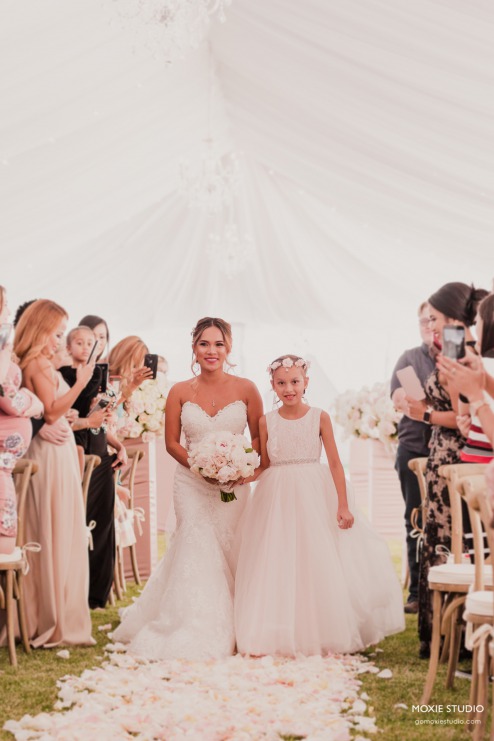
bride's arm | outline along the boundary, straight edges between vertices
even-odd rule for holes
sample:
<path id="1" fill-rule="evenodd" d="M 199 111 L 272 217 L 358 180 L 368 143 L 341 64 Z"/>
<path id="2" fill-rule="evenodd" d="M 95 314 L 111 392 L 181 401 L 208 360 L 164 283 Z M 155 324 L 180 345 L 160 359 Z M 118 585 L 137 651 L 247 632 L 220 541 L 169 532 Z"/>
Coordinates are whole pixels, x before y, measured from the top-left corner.
<path id="1" fill-rule="evenodd" d="M 180 397 L 179 384 L 175 384 L 170 390 L 167 399 L 165 411 L 165 440 L 166 448 L 169 454 L 182 465 L 187 468 L 191 468 L 187 461 L 188 455 L 187 450 L 180 444 L 181 432 L 181 413 L 182 405 Z"/>
<path id="2" fill-rule="evenodd" d="M 263 405 L 261 396 L 255 384 L 249 381 L 247 388 L 247 419 L 253 448 L 259 453 L 261 453 L 259 433 L 259 423 L 260 419 L 263 415 Z"/>

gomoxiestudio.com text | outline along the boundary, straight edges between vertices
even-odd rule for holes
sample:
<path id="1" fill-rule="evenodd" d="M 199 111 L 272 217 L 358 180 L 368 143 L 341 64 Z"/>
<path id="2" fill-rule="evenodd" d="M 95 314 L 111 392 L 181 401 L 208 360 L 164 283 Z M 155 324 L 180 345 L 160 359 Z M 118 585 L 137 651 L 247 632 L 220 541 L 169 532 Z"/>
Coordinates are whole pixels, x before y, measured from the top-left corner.
<path id="1" fill-rule="evenodd" d="M 481 723 L 479 718 L 462 717 L 461 715 L 468 716 L 475 713 L 483 713 L 484 707 L 480 705 L 475 706 L 467 704 L 449 704 L 445 705 L 412 705 L 412 713 L 421 715 L 415 719 L 415 725 L 473 725 Z M 433 716 L 442 716 L 454 713 L 456 717 L 435 717 Z M 457 717 L 458 713 L 461 717 Z"/>

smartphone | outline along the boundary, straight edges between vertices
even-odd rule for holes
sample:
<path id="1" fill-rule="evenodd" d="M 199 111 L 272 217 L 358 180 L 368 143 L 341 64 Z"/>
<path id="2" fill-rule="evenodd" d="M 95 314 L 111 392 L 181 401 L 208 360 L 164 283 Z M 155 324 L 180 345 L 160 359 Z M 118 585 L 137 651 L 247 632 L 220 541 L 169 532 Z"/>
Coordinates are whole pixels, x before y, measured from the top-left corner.
<path id="1" fill-rule="evenodd" d="M 101 393 L 106 393 L 107 389 L 108 381 L 108 377 L 109 367 L 108 363 L 96 363 L 96 367 L 100 367 L 102 379 L 100 389 Z"/>
<path id="2" fill-rule="evenodd" d="M 149 354 L 149 353 L 145 355 L 144 364 L 146 366 L 152 370 L 152 378 L 155 379 L 157 374 L 158 358 L 158 354 Z"/>
<path id="3" fill-rule="evenodd" d="M 110 404 L 110 400 L 102 398 L 103 399 L 99 399 L 97 403 L 89 410 L 88 416 L 89 416 L 94 412 L 99 411 L 104 409 Z"/>
<path id="4" fill-rule="evenodd" d="M 90 354 L 88 358 L 87 363 L 88 364 L 90 363 L 93 357 L 98 346 L 98 340 L 96 340 L 94 344 Z"/>
<path id="5" fill-rule="evenodd" d="M 443 341 L 442 352 L 444 356 L 457 361 L 465 356 L 465 328 L 458 325 L 447 325 L 443 327 Z"/>
<path id="6" fill-rule="evenodd" d="M 12 323 L 4 323 L 0 325 L 0 350 L 3 350 L 9 339 L 12 327 Z"/>

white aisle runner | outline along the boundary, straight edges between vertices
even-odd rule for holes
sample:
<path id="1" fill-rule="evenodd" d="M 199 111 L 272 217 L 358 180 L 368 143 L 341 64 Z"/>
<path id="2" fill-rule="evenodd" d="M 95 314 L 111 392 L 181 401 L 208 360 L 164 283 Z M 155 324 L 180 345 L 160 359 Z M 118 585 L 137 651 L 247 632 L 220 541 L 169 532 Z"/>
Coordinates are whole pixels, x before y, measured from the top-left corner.
<path id="1" fill-rule="evenodd" d="M 361 696 L 358 674 L 371 668 L 361 656 L 340 656 L 299 658 L 295 660 L 274 658 L 246 659 L 238 655 L 220 661 L 194 662 L 180 660 L 153 662 L 138 660 L 126 654 L 120 644 L 109 644 L 108 661 L 101 667 L 85 671 L 80 677 L 68 676 L 59 681 L 59 699 L 54 708 L 63 712 L 43 713 L 35 717 L 25 716 L 21 721 L 10 721 L 4 726 L 20 741 L 32 739 L 74 741 L 135 739 L 177 741 L 183 739 L 198 741 L 245 741 L 258 740 L 279 741 L 280 736 L 298 736 L 311 741 L 346 741 L 356 734 L 376 731 L 374 719 L 364 716 L 366 704 Z"/>

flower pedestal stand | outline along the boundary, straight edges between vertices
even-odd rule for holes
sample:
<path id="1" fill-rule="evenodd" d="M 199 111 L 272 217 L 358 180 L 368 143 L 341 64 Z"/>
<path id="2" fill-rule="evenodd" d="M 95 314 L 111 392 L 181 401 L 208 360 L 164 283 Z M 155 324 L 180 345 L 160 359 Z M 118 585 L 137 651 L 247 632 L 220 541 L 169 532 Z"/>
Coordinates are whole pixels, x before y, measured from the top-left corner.
<path id="1" fill-rule="evenodd" d="M 404 504 L 398 476 L 394 468 L 394 457 L 386 451 L 384 445 L 379 440 L 352 438 L 350 446 L 350 478 L 357 508 L 363 511 L 376 531 L 386 539 L 405 539 L 404 516 Z"/>
<path id="2" fill-rule="evenodd" d="M 138 524 L 135 524 L 137 561 L 141 578 L 147 579 L 157 562 L 158 558 L 158 545 L 157 536 L 158 532 L 157 515 L 157 470 L 156 453 L 157 439 L 152 439 L 148 442 L 143 442 L 141 438 L 128 438 L 123 441 L 126 448 L 140 448 L 144 453 L 144 457 L 137 465 L 134 490 L 134 508 L 143 508 L 145 518 L 141 523 L 142 535 L 139 534 Z M 126 578 L 133 579 L 133 574 L 130 560 L 129 549 L 124 548 L 124 572 Z"/>

